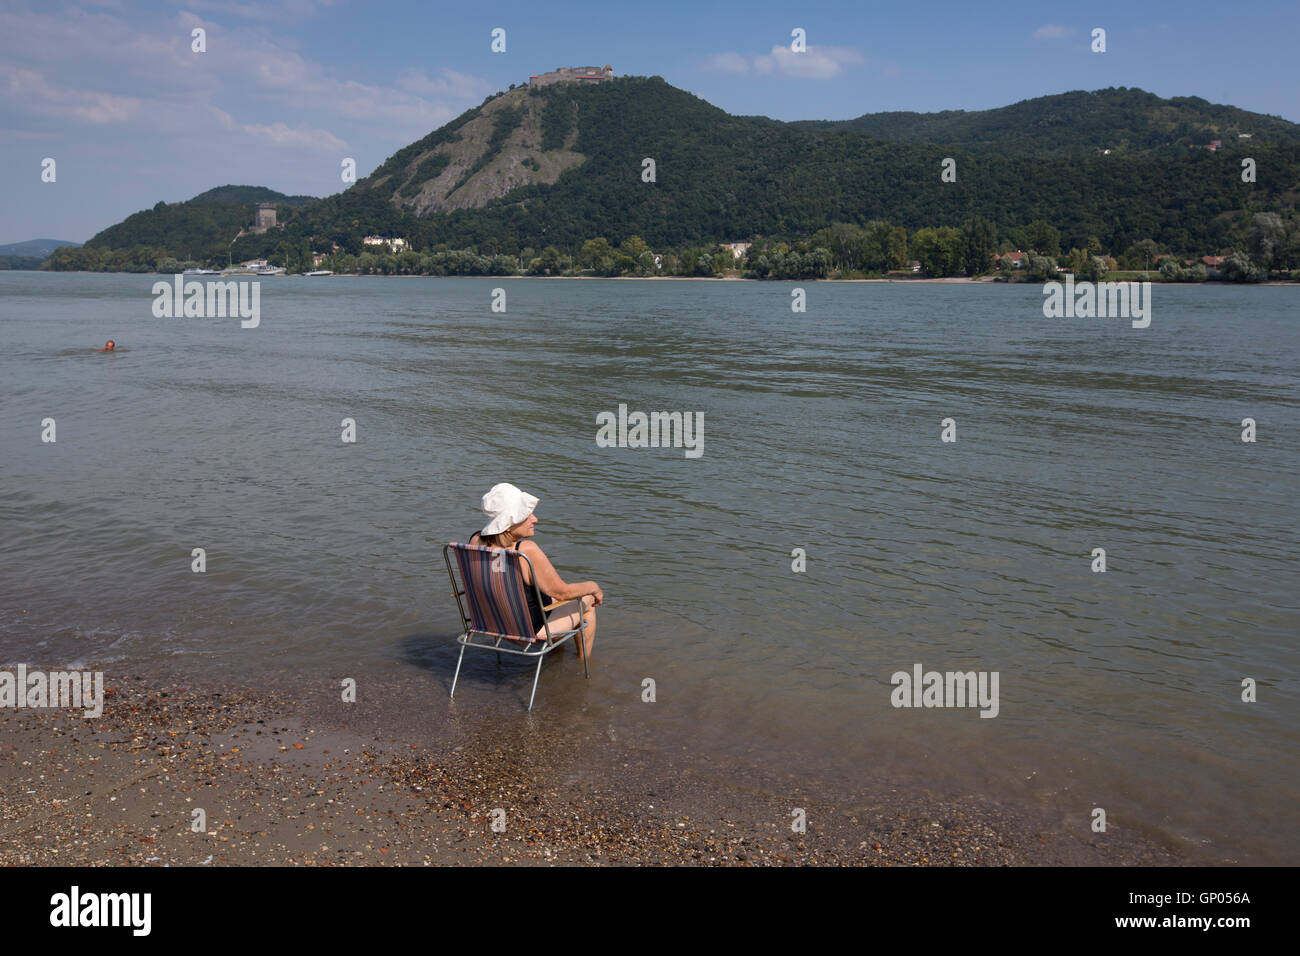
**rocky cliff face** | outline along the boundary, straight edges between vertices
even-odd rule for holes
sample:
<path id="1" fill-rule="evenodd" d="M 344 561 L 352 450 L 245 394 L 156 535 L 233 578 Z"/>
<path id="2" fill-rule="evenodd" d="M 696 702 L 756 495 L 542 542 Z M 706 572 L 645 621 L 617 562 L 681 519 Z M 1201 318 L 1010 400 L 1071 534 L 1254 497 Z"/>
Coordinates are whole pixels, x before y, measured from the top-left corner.
<path id="1" fill-rule="evenodd" d="M 576 111 L 561 147 L 544 152 L 541 112 L 548 101 L 521 88 L 505 93 L 480 108 L 475 115 L 429 148 L 413 152 L 399 167 L 379 169 L 367 188 L 391 195 L 396 205 L 418 215 L 479 207 L 522 186 L 554 184 L 565 170 L 581 164 L 586 158 L 572 149 L 577 137 Z"/>

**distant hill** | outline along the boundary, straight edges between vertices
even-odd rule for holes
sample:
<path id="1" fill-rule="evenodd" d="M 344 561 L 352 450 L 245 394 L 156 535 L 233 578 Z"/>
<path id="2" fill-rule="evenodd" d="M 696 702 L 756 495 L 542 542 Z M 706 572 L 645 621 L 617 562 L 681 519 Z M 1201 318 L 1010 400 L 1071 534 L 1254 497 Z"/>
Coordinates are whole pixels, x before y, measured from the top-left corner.
<path id="1" fill-rule="evenodd" d="M 0 244 L 0 256 L 36 257 L 43 258 L 58 248 L 65 246 L 79 247 L 81 243 L 51 239 L 33 239 L 27 241 L 5 244 Z"/>
<path id="2" fill-rule="evenodd" d="M 167 256 L 188 260 L 205 260 L 225 257 L 232 241 L 240 231 L 252 225 L 256 202 L 275 202 L 287 211 L 319 201 L 309 196 L 288 196 L 265 187 L 227 185 L 208 190 L 185 202 L 175 203 L 158 202 L 152 209 L 139 212 L 93 236 L 85 245 L 87 249 L 114 249 L 149 247 L 159 250 L 159 257 Z"/>
<path id="3" fill-rule="evenodd" d="M 1044 97 L 983 114 L 940 113 L 926 136 L 953 135 L 956 144 L 901 139 L 925 130 L 922 114 L 892 123 L 892 141 L 856 129 L 871 117 L 840 123 L 792 123 L 732 115 L 656 77 L 624 77 L 590 86 L 566 84 L 501 93 L 395 154 L 352 189 L 299 210 L 301 235 L 345 235 L 352 220 L 414 239 L 417 248 L 493 244 L 500 250 L 576 245 L 597 235 L 617 242 L 636 234 L 655 247 L 766 236 L 804 237 L 831 223 L 885 220 L 911 229 L 958 224 L 977 214 L 1005 231 L 1044 218 L 1073 246 L 1097 236 L 1107 248 L 1147 238 L 1188 251 L 1221 246 L 1244 209 L 1293 209 L 1300 189 L 1300 125 L 1191 98 L 1167 100 L 1139 90 L 1112 90 Z M 1239 163 L 1244 150 L 1258 160 L 1259 181 L 1243 192 Z M 940 163 L 947 156 L 957 159 L 957 182 L 940 182 Z M 656 182 L 641 181 L 645 158 L 655 160 Z M 1205 149 L 1211 133 L 1223 142 L 1217 153 Z M 891 127 L 881 120 L 871 127 L 878 135 Z M 1251 140 L 1236 139 L 1236 130 L 1251 131 Z"/>
<path id="4" fill-rule="evenodd" d="M 795 121 L 786 125 L 801 129 L 851 131 L 889 142 L 929 143 L 978 152 L 996 152 L 1006 155 L 1089 155 L 1103 149 L 1128 153 L 1182 152 L 1207 145 L 1214 139 L 1234 143 L 1245 133 L 1252 147 L 1300 144 L 1300 126 L 1277 117 L 1211 103 L 1195 96 L 1165 99 L 1140 89 L 1112 88 L 1090 92 L 1077 91 L 1025 100 L 1009 106 L 981 111 L 946 111 L 934 113 L 888 112 L 869 114 L 845 121 Z"/>
<path id="5" fill-rule="evenodd" d="M 79 248 L 81 244 L 62 240 L 44 239 L 35 239 L 21 242 L 0 245 L 0 271 L 13 270 L 39 270 L 48 256 L 56 249 L 63 247 Z"/>
<path id="6" fill-rule="evenodd" d="M 288 196 L 263 186 L 233 185 L 225 185 L 208 190 L 190 199 L 189 203 L 238 203 L 242 204 L 262 202 L 273 202 L 290 206 L 300 206 L 318 199 L 308 195 Z"/>
<path id="7" fill-rule="evenodd" d="M 588 240 L 600 236 L 616 244 L 637 236 L 655 250 L 763 237 L 796 241 L 835 223 L 885 222 L 911 233 L 926 227 L 960 226 L 980 216 L 1003 238 L 1020 245 L 1031 222 L 1044 221 L 1059 231 L 1062 246 L 1084 248 L 1094 237 L 1105 250 L 1122 250 L 1147 237 L 1166 249 L 1201 254 L 1244 242 L 1252 215 L 1269 211 L 1295 221 L 1300 189 L 1300 125 L 1195 98 L 1164 99 L 1141 90 L 1115 89 L 1045 96 L 992 111 L 870 114 L 845 122 L 781 122 L 762 117 L 733 116 L 658 77 L 622 77 L 592 85 L 568 83 L 500 92 L 396 153 L 348 190 L 319 200 L 286 196 L 263 187 L 223 186 L 181 204 L 162 203 L 92 237 L 84 251 L 55 254 L 50 268 L 149 268 L 165 258 L 220 262 L 267 256 L 302 266 L 314 251 L 361 255 L 366 234 L 405 237 L 414 253 L 473 247 L 486 256 L 555 247 L 572 255 Z M 252 219 L 255 201 L 277 201 L 280 228 L 232 241 Z M 1242 183 L 1241 159 L 1256 160 L 1257 182 Z M 941 162 L 956 159 L 956 181 L 941 181 Z M 647 158 L 654 161 L 654 181 L 643 180 Z"/>

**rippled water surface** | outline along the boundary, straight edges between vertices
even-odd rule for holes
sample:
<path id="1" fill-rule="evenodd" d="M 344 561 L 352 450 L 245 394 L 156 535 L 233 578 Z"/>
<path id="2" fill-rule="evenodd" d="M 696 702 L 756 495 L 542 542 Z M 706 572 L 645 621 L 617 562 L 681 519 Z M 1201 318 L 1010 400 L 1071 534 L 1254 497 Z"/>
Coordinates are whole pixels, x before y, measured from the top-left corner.
<path id="1" fill-rule="evenodd" d="M 808 283 L 808 312 L 791 313 L 790 284 L 456 279 L 263 279 L 259 328 L 228 319 L 154 319 L 150 287 L 159 277 L 1 273 L 0 660 L 103 664 L 112 673 L 161 661 L 240 674 L 287 667 L 304 674 L 400 673 L 446 695 L 457 621 L 439 549 L 478 528 L 477 498 L 496 481 L 511 481 L 540 497 L 538 540 L 568 580 L 596 579 L 606 591 L 590 685 L 566 662 L 543 673 L 538 705 L 573 719 L 632 725 L 660 744 L 812 764 L 851 780 L 868 767 L 954 789 L 1041 800 L 1086 830 L 1092 807 L 1105 807 L 1113 825 L 1146 828 L 1213 858 L 1296 863 L 1297 648 L 1298 288 L 1156 287 L 1150 328 L 1110 319 L 1044 319 L 1037 287 Z M 1000 713 L 892 708 L 890 674 L 913 666 L 1000 673 Z M 705 452 L 597 447 L 596 416 L 623 403 L 633 410 L 703 412 Z M 464 675 L 468 704 L 509 720 L 525 701 L 531 676 L 484 658 Z M 190 572 L 194 547 L 207 549 L 207 573 Z M 341 419 L 356 419 L 358 442 L 341 442 Z M 1258 703 L 1242 703 L 1242 679 L 1258 681 Z M 1240 441 L 1244 417 L 1258 422 L 1258 443 Z M 507 312 L 489 310 L 496 286 L 507 290 Z M 656 680 L 657 702 L 641 703 L 643 678 Z M 957 442 L 940 441 L 942 419 L 955 419 Z M 57 442 L 40 441 L 44 418 L 56 419 Z M 792 572 L 792 549 L 806 549 L 807 572 Z M 1106 549 L 1107 573 L 1090 571 L 1096 547 Z M 124 352 L 93 354 L 111 336 Z"/>

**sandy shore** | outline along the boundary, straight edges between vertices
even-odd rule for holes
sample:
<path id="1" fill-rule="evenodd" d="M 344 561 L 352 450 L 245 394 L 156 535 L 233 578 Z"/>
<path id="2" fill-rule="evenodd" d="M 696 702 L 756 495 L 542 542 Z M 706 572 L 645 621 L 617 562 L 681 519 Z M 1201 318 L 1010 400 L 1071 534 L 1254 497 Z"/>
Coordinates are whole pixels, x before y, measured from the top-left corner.
<path id="1" fill-rule="evenodd" d="M 817 781 L 764 781 L 756 768 L 720 763 L 715 756 L 648 751 L 594 732 L 585 737 L 531 716 L 501 728 L 449 708 L 436 737 L 397 730 L 376 708 L 340 707 L 326 696 L 294 701 L 279 693 L 140 678 L 108 683 L 104 716 L 87 720 L 74 710 L 0 710 L 0 865 L 351 865 L 520 864 L 855 865 L 1176 864 L 1184 861 L 1167 848 L 1114 828 L 1104 836 L 1065 832 L 1047 816 L 973 795 L 953 800 L 887 784 L 833 803 Z M 806 833 L 791 831 L 794 807 L 806 813 Z M 206 829 L 195 832 L 196 810 L 203 810 Z M 442 688 L 432 688 L 427 702 L 437 708 Z"/>

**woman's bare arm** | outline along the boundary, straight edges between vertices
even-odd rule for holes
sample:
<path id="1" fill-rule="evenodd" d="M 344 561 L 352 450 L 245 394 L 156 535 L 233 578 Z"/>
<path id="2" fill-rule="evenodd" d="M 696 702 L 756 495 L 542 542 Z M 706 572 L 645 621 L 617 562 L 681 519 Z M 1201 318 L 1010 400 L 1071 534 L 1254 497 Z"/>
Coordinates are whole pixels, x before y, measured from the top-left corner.
<path id="1" fill-rule="evenodd" d="M 586 581 L 570 584 L 564 582 L 542 550 L 533 541 L 523 541 L 518 549 L 530 559 L 536 572 L 538 587 L 553 599 L 560 601 L 568 601 L 590 594 L 595 596 L 597 605 L 603 601 L 603 594 L 595 581 Z"/>

